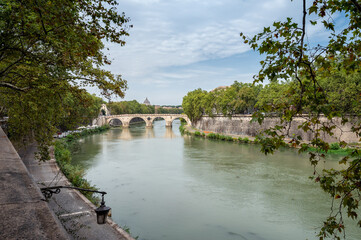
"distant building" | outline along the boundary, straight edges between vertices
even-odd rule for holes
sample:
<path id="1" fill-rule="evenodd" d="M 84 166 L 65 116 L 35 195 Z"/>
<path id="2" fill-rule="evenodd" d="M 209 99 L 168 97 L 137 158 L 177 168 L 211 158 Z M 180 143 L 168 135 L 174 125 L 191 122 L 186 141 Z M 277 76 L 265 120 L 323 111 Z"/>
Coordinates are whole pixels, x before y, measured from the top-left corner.
<path id="1" fill-rule="evenodd" d="M 149 98 L 146 98 L 143 103 L 144 104 L 148 106 L 151 105 L 149 100 L 147 99 Z"/>

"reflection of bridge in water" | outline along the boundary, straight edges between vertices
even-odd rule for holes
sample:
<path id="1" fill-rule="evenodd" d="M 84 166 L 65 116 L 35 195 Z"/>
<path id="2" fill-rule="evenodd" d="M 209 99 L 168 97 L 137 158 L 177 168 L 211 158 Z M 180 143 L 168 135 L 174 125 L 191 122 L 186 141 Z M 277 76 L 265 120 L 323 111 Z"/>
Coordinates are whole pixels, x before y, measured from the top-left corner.
<path id="1" fill-rule="evenodd" d="M 135 132 L 128 128 L 124 128 L 118 130 L 120 131 L 109 131 L 108 134 L 110 134 L 112 138 L 127 140 L 131 140 L 137 138 L 153 138 L 157 137 L 170 138 L 174 138 L 178 136 L 176 135 L 171 127 L 167 127 L 163 136 L 156 136 L 155 132 L 154 132 L 153 128 L 145 128 L 145 131 L 143 132 L 138 132 L 140 131 Z"/>
<path id="2" fill-rule="evenodd" d="M 123 128 L 125 128 L 129 127 L 129 124 L 133 119 L 138 118 L 142 119 L 146 123 L 146 127 L 153 127 L 153 123 L 155 119 L 164 119 L 166 122 L 166 127 L 171 127 L 174 120 L 179 119 L 183 119 L 188 123 L 186 124 L 191 125 L 191 122 L 189 118 L 184 114 L 123 114 L 119 115 L 115 115 L 101 116 L 94 120 L 94 124 L 101 126 L 106 124 L 110 124 L 112 120 L 116 120 L 115 119 L 119 120 L 122 124 Z"/>

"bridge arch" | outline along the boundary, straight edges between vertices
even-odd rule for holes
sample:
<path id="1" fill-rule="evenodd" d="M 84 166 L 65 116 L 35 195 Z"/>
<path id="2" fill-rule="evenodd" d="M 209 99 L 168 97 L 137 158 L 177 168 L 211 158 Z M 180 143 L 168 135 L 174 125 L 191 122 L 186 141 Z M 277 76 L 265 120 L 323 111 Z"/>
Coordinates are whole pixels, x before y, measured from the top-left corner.
<path id="1" fill-rule="evenodd" d="M 146 127 L 152 127 L 152 119 L 149 117 L 139 115 L 135 115 L 129 118 L 129 123 L 134 119 L 140 118 L 141 119 L 146 123 Z"/>
<path id="2" fill-rule="evenodd" d="M 172 125 L 173 123 L 173 121 L 179 119 L 183 119 L 188 123 L 186 124 L 191 126 L 191 122 L 188 117 L 184 116 L 185 117 L 181 116 L 176 118 L 175 117 L 172 121 Z"/>
<path id="3" fill-rule="evenodd" d="M 158 116 L 151 118 L 152 125 L 153 123 L 154 125 L 154 121 L 158 120 L 162 120 L 166 121 L 166 117 L 162 116 Z"/>
<path id="4" fill-rule="evenodd" d="M 112 118 L 108 120 L 108 124 L 112 126 L 120 126 L 124 125 L 123 121 L 121 119 L 114 117 L 116 118 Z M 115 123 L 117 122 L 120 122 L 120 124 Z"/>
<path id="5" fill-rule="evenodd" d="M 146 122 L 146 118 L 138 116 L 134 116 L 134 117 L 129 118 L 129 122 L 131 123 L 138 122 L 136 121 L 134 120 L 140 119 L 145 122 Z"/>
<path id="6" fill-rule="evenodd" d="M 162 116 L 157 116 L 152 118 L 152 122 L 154 122 L 156 120 L 163 119 L 161 120 L 166 120 L 166 117 Z"/>

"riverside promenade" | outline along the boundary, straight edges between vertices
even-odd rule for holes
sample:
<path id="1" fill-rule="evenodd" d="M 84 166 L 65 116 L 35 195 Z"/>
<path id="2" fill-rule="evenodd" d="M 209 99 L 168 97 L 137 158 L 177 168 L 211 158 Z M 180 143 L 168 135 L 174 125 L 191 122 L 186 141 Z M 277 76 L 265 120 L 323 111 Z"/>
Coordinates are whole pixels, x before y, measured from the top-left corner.
<path id="1" fill-rule="evenodd" d="M 96 217 L 94 210 L 96 207 L 77 190 L 69 189 L 62 189 L 59 194 L 55 194 L 46 202 L 40 190 L 41 187 L 47 187 L 59 185 L 71 185 L 59 169 L 54 159 L 44 162 L 40 162 L 34 158 L 34 154 L 37 149 L 35 145 L 29 146 L 25 151 L 21 152 L 20 157 L 10 142 L 1 128 L 0 129 L 0 200 L 3 210 L 3 214 L 5 214 L 0 223 L 0 239 L 109 239 L 132 240 L 134 239 L 110 219 L 106 223 L 101 225 L 97 224 Z"/>
<path id="2" fill-rule="evenodd" d="M 35 239 L 39 240 L 46 239 L 69 239 L 68 235 L 63 228 L 53 213 L 49 208 L 47 203 L 42 200 L 43 196 L 37 185 L 29 174 L 26 167 L 20 158 L 18 154 L 0 126 L 0 198 L 1 212 L 2 216 L 0 222 L 0 239 Z"/>

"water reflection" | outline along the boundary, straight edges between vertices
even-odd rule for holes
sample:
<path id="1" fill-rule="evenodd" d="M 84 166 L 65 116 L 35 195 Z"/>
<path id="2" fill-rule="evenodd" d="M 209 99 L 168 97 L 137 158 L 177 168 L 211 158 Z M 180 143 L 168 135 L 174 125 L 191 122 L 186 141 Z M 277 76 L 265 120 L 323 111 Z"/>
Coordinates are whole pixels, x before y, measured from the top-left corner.
<path id="1" fill-rule="evenodd" d="M 133 126 L 129 128 L 116 129 L 112 131 L 110 131 L 110 136 L 113 140 L 114 139 L 131 140 L 139 138 L 155 138 L 154 131 L 152 128 L 147 128 L 146 129 L 145 124 L 137 124 L 137 126 Z M 139 128 L 144 128 L 144 130 L 143 131 L 139 131 Z"/>
<path id="2" fill-rule="evenodd" d="M 165 138 L 172 138 L 179 137 L 174 133 L 173 128 L 169 127 L 166 127 L 166 131 L 164 137 Z"/>
<path id="3" fill-rule="evenodd" d="M 118 224 L 130 226 L 135 236 L 139 235 L 141 239 L 174 240 L 195 239 L 199 240 L 268 239 L 314 239 L 316 229 L 329 213 L 329 199 L 307 178 L 313 173 L 306 155 L 299 155 L 294 151 L 285 149 L 276 154 L 267 157 L 260 153 L 258 146 L 215 141 L 186 136 L 182 137 L 178 131 L 179 121 L 171 128 L 166 128 L 164 121 L 157 121 L 151 129 L 141 125 L 133 126 L 128 129 L 113 129 L 105 134 L 86 138 L 81 151 L 74 156 L 74 160 L 88 164 L 87 178 L 100 188 L 108 192 L 107 202 L 112 208 L 113 218 Z M 348 239 L 356 239 L 357 228 L 349 228 Z M 326 161 L 323 166 L 334 167 L 338 164 L 334 161 Z"/>
<path id="4" fill-rule="evenodd" d="M 87 169 L 92 166 L 95 165 L 98 160 L 95 156 L 100 152 L 102 151 L 102 140 L 100 139 L 104 139 L 105 135 L 95 134 L 97 135 L 94 135 L 88 136 L 79 140 L 77 144 L 71 149 L 72 153 L 72 164 L 76 165 L 80 165 L 82 168 Z"/>
<path id="5" fill-rule="evenodd" d="M 132 125 L 128 128 L 122 128 L 114 129 L 108 133 L 109 137 L 109 138 L 114 139 L 129 140 L 140 139 L 146 139 L 158 137 L 169 138 L 174 138 L 180 135 L 176 135 L 172 127 L 165 127 L 165 121 L 163 120 L 158 120 L 157 122 L 156 120 L 153 128 L 149 128 L 145 127 L 145 123 L 140 123 Z M 155 131 L 157 131 L 157 134 L 155 134 Z M 177 129 L 176 125 L 174 128 Z"/>

